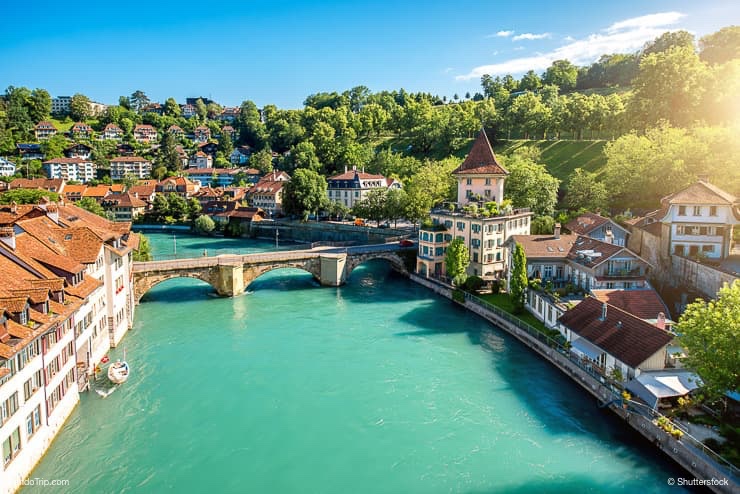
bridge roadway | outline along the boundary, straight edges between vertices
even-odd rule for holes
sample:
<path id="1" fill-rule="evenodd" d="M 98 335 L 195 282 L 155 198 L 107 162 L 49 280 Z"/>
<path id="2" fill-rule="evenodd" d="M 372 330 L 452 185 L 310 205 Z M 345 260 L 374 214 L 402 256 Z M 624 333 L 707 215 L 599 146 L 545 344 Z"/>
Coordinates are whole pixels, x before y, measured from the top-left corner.
<path id="1" fill-rule="evenodd" d="M 145 292 L 160 282 L 177 277 L 187 277 L 196 278 L 211 284 L 220 295 L 233 296 L 243 292 L 254 279 L 270 270 L 289 267 L 301 269 L 311 273 L 322 285 L 337 286 L 343 284 L 353 269 L 360 264 L 371 259 L 386 259 L 394 269 L 405 274 L 409 274 L 403 261 L 395 252 L 405 249 L 397 243 L 346 247 L 320 247 L 312 249 L 238 255 L 227 254 L 210 257 L 189 258 L 174 260 L 133 262 L 134 289 L 137 303 Z"/>

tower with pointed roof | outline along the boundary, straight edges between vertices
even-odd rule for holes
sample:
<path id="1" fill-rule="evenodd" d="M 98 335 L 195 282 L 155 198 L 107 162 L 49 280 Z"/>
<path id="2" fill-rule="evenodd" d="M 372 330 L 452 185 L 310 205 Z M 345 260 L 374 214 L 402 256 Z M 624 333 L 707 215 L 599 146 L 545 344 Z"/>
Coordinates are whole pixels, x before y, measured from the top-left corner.
<path id="1" fill-rule="evenodd" d="M 510 207 L 489 208 L 484 205 L 492 202 L 502 206 L 505 180 L 508 173 L 496 158 L 485 131 L 481 130 L 465 160 L 452 173 L 458 181 L 457 207 L 433 209 L 430 214 L 433 225 L 420 228 L 416 272 L 427 277 L 446 277 L 445 250 L 453 239 L 458 238 L 462 240 L 470 252 L 470 263 L 467 269 L 467 275 L 478 276 L 488 281 L 503 278 L 507 268 L 508 259 L 506 241 L 512 235 L 529 235 L 532 213 L 527 209 L 514 209 Z"/>
<path id="2" fill-rule="evenodd" d="M 461 165 L 452 172 L 458 183 L 458 203 L 465 205 L 471 202 L 494 202 L 501 204 L 503 197 L 505 180 L 508 173 L 496 158 L 484 129 L 482 129 L 476 139 L 469 153 Z"/>

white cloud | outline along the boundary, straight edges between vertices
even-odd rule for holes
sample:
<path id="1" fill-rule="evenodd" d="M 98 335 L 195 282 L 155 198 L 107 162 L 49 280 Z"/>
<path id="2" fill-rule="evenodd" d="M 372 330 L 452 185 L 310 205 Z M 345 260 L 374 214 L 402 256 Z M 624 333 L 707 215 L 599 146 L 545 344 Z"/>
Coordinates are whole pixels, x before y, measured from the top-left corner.
<path id="1" fill-rule="evenodd" d="M 527 33 L 523 33 L 523 34 L 512 37 L 512 41 L 529 40 L 535 40 L 548 38 L 552 37 L 550 33 L 543 33 L 539 34 Z"/>
<path id="2" fill-rule="evenodd" d="M 566 36 L 564 39 L 564 41 L 569 42 L 576 41 L 574 40 L 576 39 L 571 36 Z"/>
<path id="3" fill-rule="evenodd" d="M 448 67 L 443 70 L 443 73 L 447 74 L 453 71 L 455 69 L 451 67 Z"/>
<path id="4" fill-rule="evenodd" d="M 552 64 L 554 60 L 566 59 L 577 65 L 582 65 L 592 63 L 604 54 L 633 52 L 641 48 L 646 42 L 651 41 L 669 29 L 665 27 L 674 24 L 685 15 L 678 12 L 667 12 L 648 15 L 624 20 L 615 23 L 600 33 L 592 34 L 583 39 L 574 40 L 547 53 L 512 59 L 499 63 L 474 67 L 469 73 L 456 76 L 456 80 L 468 80 L 480 77 L 485 74 L 494 75 L 519 74 L 531 70 L 539 71 L 544 70 Z"/>
<path id="5" fill-rule="evenodd" d="M 620 21 L 613 24 L 604 31 L 611 34 L 619 31 L 631 29 L 639 29 L 650 28 L 658 26 L 664 26 L 674 24 L 684 17 L 685 17 L 685 14 L 678 12 L 666 12 L 662 13 L 652 14 Z"/>
<path id="6" fill-rule="evenodd" d="M 487 35 L 486 38 L 503 37 L 507 37 L 511 36 L 514 32 L 513 30 L 501 30 L 494 34 Z"/>

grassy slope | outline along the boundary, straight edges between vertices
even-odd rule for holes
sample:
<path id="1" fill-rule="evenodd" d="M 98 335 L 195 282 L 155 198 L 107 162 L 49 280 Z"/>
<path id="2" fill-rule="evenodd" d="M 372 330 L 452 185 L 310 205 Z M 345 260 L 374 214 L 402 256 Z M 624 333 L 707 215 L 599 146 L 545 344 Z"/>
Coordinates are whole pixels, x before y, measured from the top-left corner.
<path id="1" fill-rule="evenodd" d="M 508 154 L 522 146 L 536 146 L 540 149 L 542 161 L 556 178 L 565 180 L 576 167 L 599 174 L 603 171 L 606 160 L 602 152 L 607 140 L 584 140 L 580 141 L 564 140 L 559 141 L 537 140 L 503 140 L 494 144 L 494 153 L 503 155 Z M 377 148 L 391 147 L 395 152 L 403 152 L 410 143 L 410 139 L 387 137 L 380 137 L 369 141 Z M 474 139 L 470 139 L 459 151 L 453 154 L 458 158 L 462 160 L 468 153 Z M 435 159 L 440 159 L 446 157 L 441 149 L 433 147 L 428 157 Z M 416 156 L 415 157 L 422 159 L 427 156 Z"/>

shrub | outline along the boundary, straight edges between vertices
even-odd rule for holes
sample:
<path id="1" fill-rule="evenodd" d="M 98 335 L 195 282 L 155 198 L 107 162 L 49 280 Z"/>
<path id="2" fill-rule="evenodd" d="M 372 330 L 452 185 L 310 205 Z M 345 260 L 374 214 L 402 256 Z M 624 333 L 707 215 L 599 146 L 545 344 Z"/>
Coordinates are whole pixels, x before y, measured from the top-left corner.
<path id="1" fill-rule="evenodd" d="M 460 303 L 464 303 L 465 298 L 464 297 L 464 293 L 463 291 L 459 289 L 455 289 L 452 293 L 452 300 Z"/>
<path id="2" fill-rule="evenodd" d="M 483 279 L 477 276 L 469 276 L 463 284 L 462 288 L 468 292 L 472 293 L 480 289 L 485 283 Z"/>
<path id="3" fill-rule="evenodd" d="M 214 230 L 216 226 L 213 220 L 209 217 L 205 215 L 202 215 L 195 219 L 195 229 L 200 233 L 206 233 L 206 234 L 210 233 Z"/>

